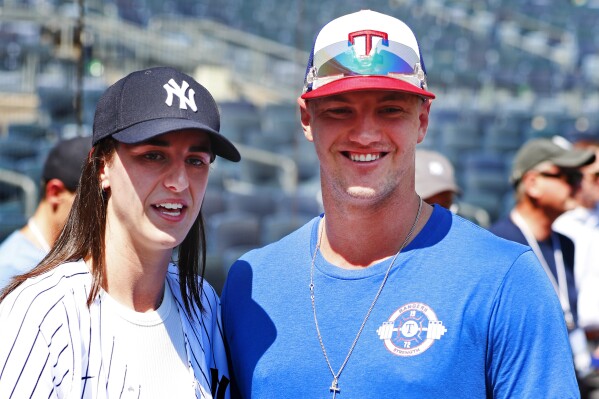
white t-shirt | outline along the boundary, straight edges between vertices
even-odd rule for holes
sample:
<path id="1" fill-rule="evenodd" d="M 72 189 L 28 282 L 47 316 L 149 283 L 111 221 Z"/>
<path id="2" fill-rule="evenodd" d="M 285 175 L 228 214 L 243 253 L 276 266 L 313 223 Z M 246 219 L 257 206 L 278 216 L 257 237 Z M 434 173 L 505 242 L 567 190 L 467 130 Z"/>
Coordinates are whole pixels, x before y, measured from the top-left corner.
<path id="1" fill-rule="evenodd" d="M 575 257 L 574 272 L 578 295 L 578 326 L 587 329 L 599 329 L 599 292 L 597 288 L 599 284 L 599 228 L 594 223 L 594 213 L 584 208 L 580 207 L 563 214 L 555 221 L 552 227 L 556 231 L 569 237 L 575 243 Z"/>
<path id="2" fill-rule="evenodd" d="M 170 397 L 175 398 L 195 398 L 191 377 L 186 364 L 185 345 L 181 321 L 176 309 L 170 289 L 167 283 L 162 303 L 157 310 L 145 313 L 137 312 L 119 303 L 103 290 L 101 295 L 103 324 L 115 332 L 115 338 L 114 355 L 123 357 L 128 360 L 128 372 L 135 374 L 135 378 L 130 381 L 139 381 L 139 386 L 128 385 L 122 388 L 129 393 L 138 393 L 140 397 L 161 399 Z"/>

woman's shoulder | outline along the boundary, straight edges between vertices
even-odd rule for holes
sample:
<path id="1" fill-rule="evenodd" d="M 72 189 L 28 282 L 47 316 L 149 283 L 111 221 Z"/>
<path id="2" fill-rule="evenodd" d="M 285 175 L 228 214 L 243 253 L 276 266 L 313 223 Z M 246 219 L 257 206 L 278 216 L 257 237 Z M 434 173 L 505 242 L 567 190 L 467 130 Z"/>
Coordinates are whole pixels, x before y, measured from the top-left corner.
<path id="1" fill-rule="evenodd" d="M 71 297 L 77 302 L 80 298 L 84 306 L 86 304 L 87 296 L 91 282 L 91 276 L 87 267 L 83 261 L 77 261 L 64 263 L 44 273 L 26 280 L 10 293 L 0 304 L 0 318 L 3 318 L 12 313 L 25 314 L 31 312 L 41 312 L 48 311 L 59 302 L 63 301 L 67 298 Z"/>
<path id="2" fill-rule="evenodd" d="M 202 283 L 201 297 L 202 305 L 205 314 L 207 313 L 211 314 L 217 311 L 220 304 L 219 296 L 216 291 L 208 281 L 205 279 L 201 279 Z M 170 264 L 168 270 L 167 277 L 167 281 L 170 285 L 171 290 L 178 306 L 183 307 L 182 295 L 179 284 L 179 272 L 177 266 L 174 264 Z M 198 275 L 198 285 L 200 282 L 200 278 Z"/>

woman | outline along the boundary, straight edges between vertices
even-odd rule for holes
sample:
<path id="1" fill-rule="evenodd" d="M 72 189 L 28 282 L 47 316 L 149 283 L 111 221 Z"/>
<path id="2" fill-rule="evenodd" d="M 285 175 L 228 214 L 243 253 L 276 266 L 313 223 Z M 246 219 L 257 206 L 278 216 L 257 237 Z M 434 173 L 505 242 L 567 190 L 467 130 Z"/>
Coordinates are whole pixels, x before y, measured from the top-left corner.
<path id="1" fill-rule="evenodd" d="M 215 291 L 203 279 L 205 256 L 205 236 L 200 210 L 207 183 L 210 164 L 216 155 L 237 162 L 241 158 L 233 144 L 219 134 L 220 120 L 215 102 L 207 90 L 188 76 L 170 68 L 155 68 L 132 73 L 111 86 L 98 102 L 94 122 L 92 148 L 83 170 L 76 198 L 65 227 L 50 253 L 30 272 L 16 277 L 0 296 L 0 398 L 44 397 L 227 398 L 229 377 L 221 332 L 220 305 Z M 176 248 L 178 265 L 170 262 Z"/>

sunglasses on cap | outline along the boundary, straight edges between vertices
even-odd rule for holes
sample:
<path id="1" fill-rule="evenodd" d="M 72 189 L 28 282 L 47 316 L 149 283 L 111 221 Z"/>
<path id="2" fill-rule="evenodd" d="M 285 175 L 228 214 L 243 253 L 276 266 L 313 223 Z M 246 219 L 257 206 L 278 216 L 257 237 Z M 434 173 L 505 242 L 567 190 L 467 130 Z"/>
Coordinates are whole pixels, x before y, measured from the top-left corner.
<path id="1" fill-rule="evenodd" d="M 312 90 L 339 79 L 355 76 L 386 76 L 404 81 L 424 90 L 427 90 L 426 76 L 419 60 L 409 53 L 405 45 L 381 38 L 372 45 L 372 49 L 367 49 L 367 55 L 358 55 L 354 46 L 348 46 L 346 42 L 334 43 L 319 50 L 314 54 L 313 65 L 308 72 L 305 85 L 304 92 L 308 91 L 310 86 Z"/>

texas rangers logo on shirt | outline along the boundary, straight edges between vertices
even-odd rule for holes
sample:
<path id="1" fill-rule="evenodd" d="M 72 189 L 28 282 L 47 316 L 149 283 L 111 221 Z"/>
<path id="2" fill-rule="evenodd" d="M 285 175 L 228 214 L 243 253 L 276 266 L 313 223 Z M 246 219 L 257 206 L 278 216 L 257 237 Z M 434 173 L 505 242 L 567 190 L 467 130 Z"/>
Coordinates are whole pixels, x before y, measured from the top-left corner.
<path id="1" fill-rule="evenodd" d="M 407 357 L 419 355 L 423 353 L 431 347 L 435 341 L 440 340 L 447 331 L 447 329 L 437 317 L 435 313 L 428 305 L 418 302 L 413 302 L 401 306 L 390 316 L 388 320 L 382 323 L 377 330 L 380 339 L 384 341 L 385 347 L 393 354 L 398 356 Z"/>

